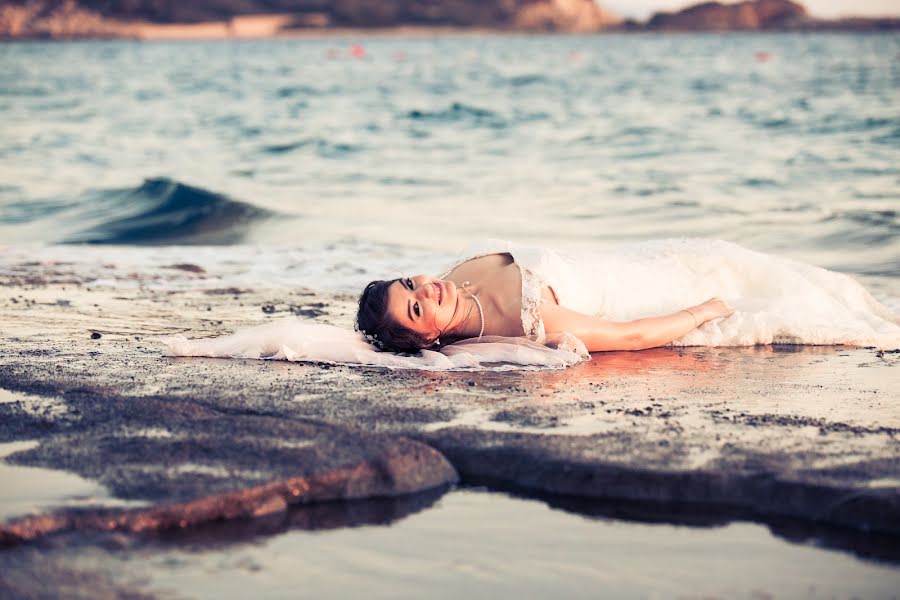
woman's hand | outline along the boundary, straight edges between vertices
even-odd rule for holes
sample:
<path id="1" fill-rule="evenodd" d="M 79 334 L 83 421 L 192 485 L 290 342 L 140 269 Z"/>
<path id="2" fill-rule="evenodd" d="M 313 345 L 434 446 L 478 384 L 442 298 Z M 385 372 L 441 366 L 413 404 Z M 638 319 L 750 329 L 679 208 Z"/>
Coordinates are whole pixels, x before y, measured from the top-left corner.
<path id="1" fill-rule="evenodd" d="M 714 297 L 699 305 L 690 308 L 689 311 L 694 315 L 698 322 L 698 326 L 706 322 L 719 318 L 728 317 L 734 313 L 734 309 L 728 305 L 726 301 L 718 297 Z"/>

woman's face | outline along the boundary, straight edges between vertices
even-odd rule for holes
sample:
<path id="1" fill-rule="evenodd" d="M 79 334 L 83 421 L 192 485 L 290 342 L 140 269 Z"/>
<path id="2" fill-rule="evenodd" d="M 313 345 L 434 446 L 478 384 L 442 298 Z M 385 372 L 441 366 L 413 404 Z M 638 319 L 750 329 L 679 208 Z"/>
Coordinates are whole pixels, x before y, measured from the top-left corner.
<path id="1" fill-rule="evenodd" d="M 388 314 L 400 325 L 408 328 L 427 340 L 432 340 L 440 336 L 442 332 L 448 331 L 458 324 L 453 322 L 457 312 L 458 295 L 456 286 L 453 282 L 439 279 L 426 275 L 420 275 L 408 278 L 402 278 L 392 283 L 388 289 Z"/>

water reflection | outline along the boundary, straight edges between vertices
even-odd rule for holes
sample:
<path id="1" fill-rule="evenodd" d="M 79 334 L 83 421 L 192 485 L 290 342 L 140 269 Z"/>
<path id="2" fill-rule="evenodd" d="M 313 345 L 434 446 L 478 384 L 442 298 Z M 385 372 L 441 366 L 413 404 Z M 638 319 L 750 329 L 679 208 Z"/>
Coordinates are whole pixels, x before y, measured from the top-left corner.
<path id="1" fill-rule="evenodd" d="M 847 552 L 864 559 L 900 564 L 900 537 L 868 531 L 855 530 L 814 521 L 760 515 L 753 512 L 715 504 L 677 503 L 663 503 L 632 500 L 589 498 L 561 495 L 536 493 L 507 486 L 502 490 L 514 497 L 541 501 L 551 508 L 593 519 L 614 520 L 627 522 L 685 526 L 695 528 L 720 528 L 736 522 L 755 522 L 766 526 L 772 534 L 788 542 Z M 495 483 L 491 488 L 498 489 Z"/>
<path id="2" fill-rule="evenodd" d="M 158 531 L 150 534 L 150 539 L 160 544 L 174 544 L 184 549 L 197 551 L 220 548 L 246 543 L 291 531 L 321 531 L 368 526 L 386 526 L 394 524 L 410 516 L 430 508 L 447 492 L 448 487 L 439 487 L 425 492 L 397 497 L 325 502 L 290 506 L 287 511 L 255 519 L 236 519 L 202 524 L 188 528 Z"/>
<path id="3" fill-rule="evenodd" d="M 756 524 L 692 522 L 690 527 L 670 526 L 653 511 L 632 513 L 633 519 L 609 519 L 603 514 L 585 516 L 562 507 L 503 494 L 461 490 L 445 496 L 436 506 L 386 527 L 354 527 L 311 535 L 302 529 L 282 532 L 277 525 L 264 537 L 236 535 L 223 543 L 204 537 L 194 544 L 189 530 L 167 541 L 121 536 L 61 536 L 36 544 L 0 551 L 0 571 L 22 597 L 54 597 L 75 581 L 84 597 L 112 597 L 105 589 L 115 586 L 132 598 L 149 592 L 167 597 L 393 597 L 457 598 L 584 597 L 602 589 L 604 597 L 819 597 L 815 592 L 824 589 L 828 597 L 890 597 L 897 584 L 896 567 L 783 541 Z M 790 533 L 799 537 L 820 534 L 807 528 Z"/>

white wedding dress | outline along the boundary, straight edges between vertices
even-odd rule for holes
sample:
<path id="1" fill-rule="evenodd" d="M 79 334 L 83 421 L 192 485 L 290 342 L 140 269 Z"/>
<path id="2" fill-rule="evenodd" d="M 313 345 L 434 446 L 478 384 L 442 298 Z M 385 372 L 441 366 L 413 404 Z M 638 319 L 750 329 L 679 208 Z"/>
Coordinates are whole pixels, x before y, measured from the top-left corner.
<path id="1" fill-rule="evenodd" d="M 616 321 L 670 314 L 718 295 L 736 309 L 732 316 L 705 324 L 671 344 L 678 346 L 745 346 L 763 344 L 853 345 L 892 349 L 900 348 L 900 318 L 849 276 L 791 260 L 758 253 L 729 242 L 702 239 L 678 239 L 646 242 L 623 247 L 612 254 L 569 256 L 546 249 L 528 247 L 494 239 L 470 248 L 455 264 L 486 254 L 509 253 L 521 270 L 523 339 L 486 336 L 480 340 L 465 340 L 442 348 L 440 352 L 426 350 L 411 356 L 376 351 L 358 332 L 296 319 L 284 319 L 218 338 L 191 340 L 178 336 L 165 340 L 171 355 L 278 359 L 434 370 L 469 369 L 563 368 L 590 358 L 582 342 L 568 334 L 547 334 L 539 313 L 543 287 L 549 287 L 562 307 Z"/>

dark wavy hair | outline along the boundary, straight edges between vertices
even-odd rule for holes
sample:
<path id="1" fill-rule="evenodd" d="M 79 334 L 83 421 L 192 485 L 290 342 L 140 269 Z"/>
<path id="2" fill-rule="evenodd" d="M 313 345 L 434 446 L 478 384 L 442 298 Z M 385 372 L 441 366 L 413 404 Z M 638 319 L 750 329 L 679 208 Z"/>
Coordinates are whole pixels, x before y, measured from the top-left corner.
<path id="1" fill-rule="evenodd" d="M 434 342 L 423 337 L 397 322 L 388 313 L 388 292 L 389 286 L 399 280 L 395 279 L 390 281 L 378 280 L 370 282 L 365 288 L 360 296 L 356 322 L 356 329 L 364 333 L 372 344 L 385 351 L 415 353 L 422 349 L 432 346 Z"/>

